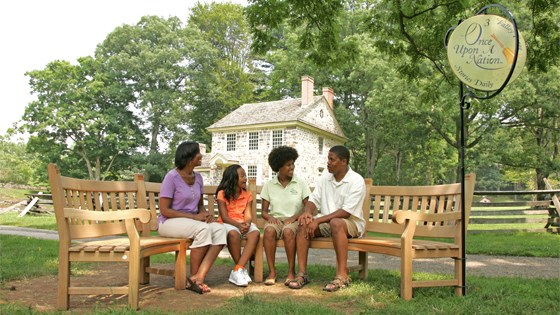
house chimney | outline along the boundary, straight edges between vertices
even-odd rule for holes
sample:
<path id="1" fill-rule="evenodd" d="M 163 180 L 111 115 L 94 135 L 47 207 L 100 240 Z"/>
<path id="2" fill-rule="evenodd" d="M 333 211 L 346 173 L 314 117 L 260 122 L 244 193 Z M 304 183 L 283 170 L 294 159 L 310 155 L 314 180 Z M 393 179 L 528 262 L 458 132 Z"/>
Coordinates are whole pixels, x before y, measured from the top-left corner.
<path id="1" fill-rule="evenodd" d="M 313 97 L 314 81 L 312 77 L 306 76 L 302 76 L 302 89 L 301 106 L 304 107 L 312 103 L 313 101 Z"/>
<path id="2" fill-rule="evenodd" d="M 203 156 L 204 155 L 206 154 L 206 144 L 199 143 L 199 146 L 200 152 Z"/>
<path id="3" fill-rule="evenodd" d="M 322 95 L 326 98 L 327 102 L 331 109 L 334 109 L 333 104 L 334 96 L 334 92 L 332 88 L 328 87 L 323 87 L 322 91 Z"/>

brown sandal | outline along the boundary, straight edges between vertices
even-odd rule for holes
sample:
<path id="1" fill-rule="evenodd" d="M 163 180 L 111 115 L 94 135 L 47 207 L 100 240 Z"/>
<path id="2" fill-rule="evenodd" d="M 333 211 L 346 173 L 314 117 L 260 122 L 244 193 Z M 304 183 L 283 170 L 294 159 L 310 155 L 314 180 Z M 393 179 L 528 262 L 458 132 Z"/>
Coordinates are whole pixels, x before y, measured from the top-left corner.
<path id="1" fill-rule="evenodd" d="M 297 274 L 295 278 L 290 281 L 288 287 L 292 289 L 300 289 L 304 286 L 310 282 L 308 277 L 307 273 L 303 273 L 301 272 Z"/>
<path id="2" fill-rule="evenodd" d="M 323 290 L 329 292 L 334 292 L 347 287 L 350 285 L 351 280 L 350 276 L 345 279 L 340 276 L 336 276 L 333 281 L 329 282 L 331 283 L 326 284 Z"/>

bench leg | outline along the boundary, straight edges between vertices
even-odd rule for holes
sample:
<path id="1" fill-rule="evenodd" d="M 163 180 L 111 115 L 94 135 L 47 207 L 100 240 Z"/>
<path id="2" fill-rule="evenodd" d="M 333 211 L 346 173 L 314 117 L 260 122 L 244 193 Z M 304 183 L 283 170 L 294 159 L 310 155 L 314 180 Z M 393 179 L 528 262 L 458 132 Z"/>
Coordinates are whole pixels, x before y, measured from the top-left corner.
<path id="1" fill-rule="evenodd" d="M 256 247 L 254 256 L 255 260 L 254 261 L 254 282 L 259 283 L 263 282 L 264 267 L 264 263 L 263 252 L 264 251 L 263 244 L 263 237 L 260 237 Z"/>
<path id="2" fill-rule="evenodd" d="M 139 277 L 139 283 L 142 284 L 149 284 L 150 280 L 150 273 L 146 272 L 146 268 L 150 267 L 150 257 L 146 257 L 142 259 L 141 258 L 139 272 L 140 273 Z"/>
<path id="3" fill-rule="evenodd" d="M 367 279 L 368 275 L 368 253 L 366 252 L 361 252 L 360 250 L 359 255 L 359 264 L 361 267 L 359 274 L 360 279 L 365 280 Z"/>
<path id="4" fill-rule="evenodd" d="M 57 308 L 60 310 L 69 310 L 69 296 L 70 274 L 70 264 L 68 254 L 69 253 L 65 250 L 59 254 L 58 282 L 57 303 Z"/>
<path id="5" fill-rule="evenodd" d="M 186 255 L 187 247 L 185 242 L 180 244 L 180 249 L 175 254 L 175 290 L 184 290 L 186 287 L 187 266 L 186 265 Z"/>
<path id="6" fill-rule="evenodd" d="M 408 301 L 412 299 L 412 253 L 409 251 L 403 250 L 401 260 L 401 298 Z"/>
<path id="7" fill-rule="evenodd" d="M 137 251 L 136 253 L 130 252 L 129 255 L 129 280 L 128 287 L 129 285 L 128 294 L 128 304 L 131 309 L 137 310 L 139 306 L 139 276 L 140 272 L 139 268 L 141 264 L 140 263 L 141 257 L 140 259 Z"/>

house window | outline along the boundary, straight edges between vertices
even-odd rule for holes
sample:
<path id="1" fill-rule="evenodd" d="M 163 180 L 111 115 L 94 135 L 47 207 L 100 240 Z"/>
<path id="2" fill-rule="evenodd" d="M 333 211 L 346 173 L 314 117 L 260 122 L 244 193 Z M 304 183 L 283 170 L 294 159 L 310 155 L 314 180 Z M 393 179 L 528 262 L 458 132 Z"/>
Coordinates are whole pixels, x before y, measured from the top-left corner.
<path id="1" fill-rule="evenodd" d="M 249 165 L 247 168 L 247 178 L 250 179 L 256 179 L 257 177 L 257 166 L 255 165 Z"/>
<path id="2" fill-rule="evenodd" d="M 283 130 L 273 130 L 272 133 L 272 148 L 275 148 L 283 145 Z"/>
<path id="3" fill-rule="evenodd" d="M 258 150 L 259 148 L 258 144 L 259 142 L 259 133 L 257 132 L 249 132 L 248 137 L 249 142 L 248 146 L 249 150 Z"/>
<path id="4" fill-rule="evenodd" d="M 235 151 L 236 149 L 236 134 L 227 134 L 226 139 L 226 151 Z"/>
<path id="5" fill-rule="evenodd" d="M 323 152 L 324 143 L 324 139 L 323 137 L 319 137 L 318 140 L 318 150 L 319 154 L 321 154 L 322 156 Z"/>

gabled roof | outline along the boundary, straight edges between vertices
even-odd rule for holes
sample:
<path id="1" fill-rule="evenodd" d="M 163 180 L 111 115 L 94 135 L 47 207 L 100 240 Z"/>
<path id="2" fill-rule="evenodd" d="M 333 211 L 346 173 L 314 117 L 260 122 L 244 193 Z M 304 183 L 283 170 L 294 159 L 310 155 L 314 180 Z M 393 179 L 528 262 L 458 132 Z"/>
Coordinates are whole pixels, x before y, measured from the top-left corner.
<path id="1" fill-rule="evenodd" d="M 323 96 L 314 96 L 312 104 L 302 107 L 301 104 L 301 99 L 289 99 L 276 101 L 257 103 L 244 104 L 223 118 L 207 128 L 210 131 L 222 129 L 228 129 L 238 127 L 244 128 L 255 125 L 290 123 L 299 122 L 313 126 L 305 120 L 306 115 L 308 114 L 318 106 L 326 105 L 334 119 L 334 113 L 327 104 Z M 345 138 L 344 133 L 336 121 L 334 120 L 336 125 L 334 135 Z"/>

